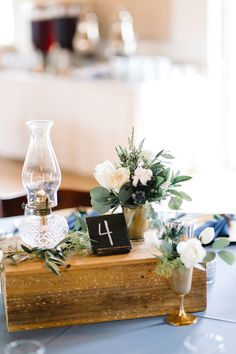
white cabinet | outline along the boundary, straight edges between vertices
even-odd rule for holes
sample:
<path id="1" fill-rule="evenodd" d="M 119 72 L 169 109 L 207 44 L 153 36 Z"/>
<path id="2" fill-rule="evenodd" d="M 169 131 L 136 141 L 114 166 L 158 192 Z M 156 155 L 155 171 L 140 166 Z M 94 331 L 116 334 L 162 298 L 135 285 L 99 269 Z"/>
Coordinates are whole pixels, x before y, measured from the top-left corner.
<path id="1" fill-rule="evenodd" d="M 1 72 L 0 77 L 0 155 L 11 158 L 24 159 L 29 141 L 29 136 L 24 121 L 38 119 L 49 119 L 55 122 L 52 132 L 52 142 L 61 167 L 67 170 L 74 171 L 82 175 L 91 175 L 95 165 L 106 159 L 115 160 L 115 146 L 126 144 L 133 125 L 135 127 L 137 140 L 147 136 L 147 148 L 157 151 L 163 148 L 172 150 L 174 155 L 183 159 L 185 164 L 190 164 L 193 157 L 194 142 L 197 132 L 197 125 L 194 117 L 198 115 L 199 97 L 195 87 L 192 91 L 187 80 L 167 81 L 162 80 L 151 83 L 135 84 L 112 81 L 86 81 L 82 82 L 71 78 L 63 78 L 45 75 L 10 72 Z M 186 126 L 189 131 L 194 133 L 186 135 Z"/>

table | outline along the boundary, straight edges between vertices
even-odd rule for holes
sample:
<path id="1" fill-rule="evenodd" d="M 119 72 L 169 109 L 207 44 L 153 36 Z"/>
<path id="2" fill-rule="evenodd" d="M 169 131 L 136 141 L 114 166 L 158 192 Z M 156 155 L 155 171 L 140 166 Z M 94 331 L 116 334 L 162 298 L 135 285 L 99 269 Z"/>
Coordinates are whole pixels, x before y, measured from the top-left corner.
<path id="1" fill-rule="evenodd" d="M 121 354 L 156 354 L 160 353 L 165 354 L 183 354 L 188 353 L 183 346 L 184 339 L 189 335 L 199 332 L 213 332 L 224 336 L 228 354 L 235 354 L 236 350 L 236 284 L 236 264 L 229 266 L 218 260 L 217 267 L 216 282 L 208 287 L 208 306 L 206 311 L 197 314 L 200 318 L 196 325 L 176 328 L 166 324 L 164 317 L 149 318 L 93 324 L 60 328 L 8 333 L 6 329 L 4 311 L 2 302 L 0 302 L 0 353 L 2 353 L 3 346 L 13 340 L 22 339 L 33 339 L 41 341 L 45 346 L 48 354 L 96 354 L 98 351 L 104 354 Z M 236 254 L 236 246 L 230 246 L 231 250 Z M 0 229 L 1 227 L 1 222 L 7 224 L 7 220 L 0 220 Z"/>

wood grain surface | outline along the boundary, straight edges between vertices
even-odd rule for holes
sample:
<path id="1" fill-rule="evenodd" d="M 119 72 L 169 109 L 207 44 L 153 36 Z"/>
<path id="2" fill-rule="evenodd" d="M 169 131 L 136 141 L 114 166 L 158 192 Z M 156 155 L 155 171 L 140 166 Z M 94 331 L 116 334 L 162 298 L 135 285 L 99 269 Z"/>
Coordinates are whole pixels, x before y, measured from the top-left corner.
<path id="1" fill-rule="evenodd" d="M 134 243 L 132 251 L 128 254 L 99 257 L 92 255 L 83 257 L 73 256 L 68 259 L 69 269 L 62 269 L 61 276 L 57 277 L 49 272 L 40 260 L 27 261 L 18 265 L 13 265 L 9 260 L 5 260 L 2 280 L 4 300 L 8 330 L 13 331 L 70 325 L 155 316 L 171 313 L 178 309 L 178 298 L 170 289 L 169 281 L 156 275 L 155 270 L 157 262 L 145 242 Z M 186 297 L 185 305 L 187 311 L 200 311 L 206 309 L 206 276 L 205 272 L 194 269 L 192 290 Z"/>

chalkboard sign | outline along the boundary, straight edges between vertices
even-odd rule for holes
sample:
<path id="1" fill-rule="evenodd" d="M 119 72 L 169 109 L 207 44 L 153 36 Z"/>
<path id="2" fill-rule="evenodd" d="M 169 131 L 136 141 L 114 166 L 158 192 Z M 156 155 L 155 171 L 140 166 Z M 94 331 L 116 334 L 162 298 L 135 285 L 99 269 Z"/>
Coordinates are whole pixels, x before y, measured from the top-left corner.
<path id="1" fill-rule="evenodd" d="M 126 253 L 130 252 L 131 247 L 124 215 L 120 213 L 121 214 L 113 214 L 91 217 L 87 217 L 86 220 L 88 227 L 92 248 L 93 253 L 100 255 L 106 255 Z"/>

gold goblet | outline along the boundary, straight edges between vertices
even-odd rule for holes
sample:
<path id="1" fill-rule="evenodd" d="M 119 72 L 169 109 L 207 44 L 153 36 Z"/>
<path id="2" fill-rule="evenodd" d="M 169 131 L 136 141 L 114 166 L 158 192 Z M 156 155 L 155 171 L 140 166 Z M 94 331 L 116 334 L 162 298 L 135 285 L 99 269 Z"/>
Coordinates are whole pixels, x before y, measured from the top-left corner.
<path id="1" fill-rule="evenodd" d="M 177 326 L 189 325 L 197 322 L 197 317 L 191 314 L 186 313 L 184 307 L 184 296 L 189 293 L 191 289 L 193 268 L 186 268 L 183 266 L 172 270 L 171 283 L 172 290 L 179 296 L 180 305 L 178 314 L 172 314 L 168 316 L 166 320 L 167 322 L 168 323 L 172 325 Z"/>

